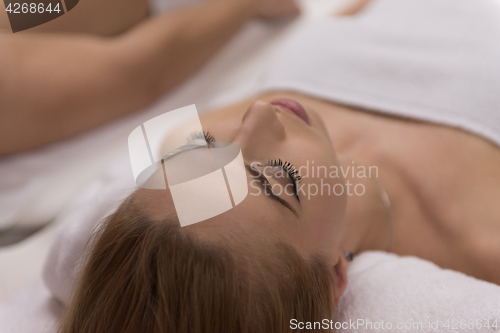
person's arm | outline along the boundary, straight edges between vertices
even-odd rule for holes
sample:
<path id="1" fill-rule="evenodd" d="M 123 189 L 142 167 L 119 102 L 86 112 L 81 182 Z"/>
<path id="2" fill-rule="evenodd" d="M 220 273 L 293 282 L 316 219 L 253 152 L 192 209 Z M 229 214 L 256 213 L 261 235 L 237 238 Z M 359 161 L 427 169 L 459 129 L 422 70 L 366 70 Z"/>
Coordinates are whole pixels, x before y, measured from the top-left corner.
<path id="1" fill-rule="evenodd" d="M 50 34 L 0 35 L 0 155 L 12 153 L 33 148 L 65 138 L 144 107 L 181 82 L 198 69 L 251 17 L 259 14 L 261 0 L 210 0 L 199 4 L 167 13 L 146 21 L 128 32 L 115 38 L 107 38 L 79 35 Z M 281 11 L 292 11 L 291 0 L 274 0 Z"/>

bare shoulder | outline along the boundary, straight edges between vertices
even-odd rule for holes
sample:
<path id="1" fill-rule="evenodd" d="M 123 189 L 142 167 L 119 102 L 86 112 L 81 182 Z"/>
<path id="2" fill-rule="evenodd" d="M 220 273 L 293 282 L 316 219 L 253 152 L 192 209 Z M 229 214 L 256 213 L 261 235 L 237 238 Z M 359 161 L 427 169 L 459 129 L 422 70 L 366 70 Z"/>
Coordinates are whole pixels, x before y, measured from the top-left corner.
<path id="1" fill-rule="evenodd" d="M 400 139 L 393 143 L 385 142 L 394 153 L 393 158 L 401 167 L 400 178 L 404 187 L 412 191 L 405 204 L 417 203 L 414 211 L 406 209 L 400 210 L 399 220 L 408 232 L 404 238 L 408 254 L 418 255 L 434 262 L 444 268 L 454 269 L 490 282 L 499 283 L 500 265 L 500 204 L 500 151 L 499 147 L 473 134 L 449 127 L 422 123 L 410 125 L 401 124 L 401 128 L 392 134 Z M 414 238 L 419 233 L 426 237 Z M 420 220 L 415 220 L 414 216 L 422 216 Z"/>

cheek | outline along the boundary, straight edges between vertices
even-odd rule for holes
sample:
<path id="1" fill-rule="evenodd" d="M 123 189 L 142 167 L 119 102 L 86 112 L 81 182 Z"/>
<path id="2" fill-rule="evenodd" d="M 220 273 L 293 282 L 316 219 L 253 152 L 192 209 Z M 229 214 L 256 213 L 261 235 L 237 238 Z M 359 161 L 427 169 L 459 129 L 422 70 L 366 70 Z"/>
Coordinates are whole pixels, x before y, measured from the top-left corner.
<path id="1" fill-rule="evenodd" d="M 324 161 L 326 164 L 320 164 L 322 168 L 310 167 L 309 177 L 305 183 L 306 200 L 309 206 L 308 209 L 311 219 L 311 224 L 313 227 L 311 231 L 318 242 L 327 243 L 333 246 L 339 244 L 343 228 L 347 201 L 344 178 L 336 172 L 336 168 L 332 161 Z"/>
<path id="2" fill-rule="evenodd" d="M 330 253 L 336 249 L 341 243 L 341 233 L 337 226 L 342 221 L 337 221 L 319 216 L 315 216 L 312 220 L 307 222 L 308 226 L 307 230 L 300 231 L 300 243 L 311 252 L 319 252 Z"/>
<path id="3" fill-rule="evenodd" d="M 347 204 L 347 194 L 345 186 L 345 180 L 342 176 L 338 176 L 335 172 L 330 172 L 329 177 L 321 179 L 322 185 L 325 193 L 321 198 L 328 216 L 329 220 L 332 221 L 336 228 L 335 232 L 340 232 L 344 220 Z"/>
<path id="4" fill-rule="evenodd" d="M 315 221 L 315 226 L 314 231 L 318 240 L 318 241 L 327 242 L 332 245 L 339 244 L 342 235 L 346 206 L 346 197 L 342 196 L 338 197 L 327 197 L 325 196 L 323 201 L 321 207 L 316 210 L 314 219 Z"/>

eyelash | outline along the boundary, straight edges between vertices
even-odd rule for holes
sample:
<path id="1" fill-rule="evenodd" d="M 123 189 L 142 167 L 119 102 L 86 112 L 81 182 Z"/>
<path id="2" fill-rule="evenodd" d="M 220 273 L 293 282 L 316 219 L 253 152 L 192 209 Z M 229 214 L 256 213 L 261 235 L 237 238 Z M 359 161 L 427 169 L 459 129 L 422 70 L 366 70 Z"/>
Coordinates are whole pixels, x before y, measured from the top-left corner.
<path id="1" fill-rule="evenodd" d="M 294 165 L 289 162 L 274 158 L 275 159 L 270 159 L 267 164 L 269 166 L 275 166 L 280 167 L 287 172 L 290 177 L 293 181 L 294 182 L 294 186 L 297 186 L 302 179 L 297 169 Z"/>
<path id="2" fill-rule="evenodd" d="M 190 133 L 189 137 L 186 138 L 186 141 L 192 141 L 198 139 L 204 139 L 207 143 L 211 143 L 216 141 L 215 138 L 210 132 L 206 131 L 200 131 L 196 132 Z"/>
<path id="3" fill-rule="evenodd" d="M 280 167 L 287 172 L 289 176 L 292 180 L 294 184 L 294 189 L 297 193 L 297 185 L 301 182 L 302 178 L 297 169 L 294 165 L 287 161 L 284 161 L 279 158 L 268 159 L 267 166 Z M 204 131 L 202 132 L 197 132 L 191 133 L 190 138 L 193 139 L 200 139 L 204 138 L 209 144 L 216 141 L 214 136 L 208 131 Z"/>
<path id="4" fill-rule="evenodd" d="M 205 140 L 209 143 L 215 142 L 216 141 L 214 136 L 208 131 L 204 131 L 203 133 Z"/>

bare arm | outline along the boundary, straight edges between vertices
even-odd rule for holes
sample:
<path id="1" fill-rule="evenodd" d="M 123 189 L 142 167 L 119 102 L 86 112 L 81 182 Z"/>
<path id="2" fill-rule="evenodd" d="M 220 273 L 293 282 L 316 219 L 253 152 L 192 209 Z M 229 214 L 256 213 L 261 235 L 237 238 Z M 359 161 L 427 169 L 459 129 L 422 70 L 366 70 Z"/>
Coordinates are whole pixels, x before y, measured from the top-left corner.
<path id="1" fill-rule="evenodd" d="M 167 13 L 146 21 L 123 35 L 113 38 L 78 35 L 50 34 L 0 35 L 0 155 L 26 150 L 65 138 L 146 106 L 168 90 L 176 86 L 205 63 L 248 19 L 258 13 L 257 0 L 210 0 L 200 4 Z"/>

